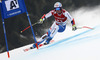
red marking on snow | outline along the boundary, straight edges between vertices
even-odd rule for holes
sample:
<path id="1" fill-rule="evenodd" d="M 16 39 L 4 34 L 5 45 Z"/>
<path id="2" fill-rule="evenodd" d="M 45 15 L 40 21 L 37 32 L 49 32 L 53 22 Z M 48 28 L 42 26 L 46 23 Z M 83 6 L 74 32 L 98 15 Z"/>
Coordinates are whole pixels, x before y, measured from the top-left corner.
<path id="1" fill-rule="evenodd" d="M 54 40 L 49 41 L 52 42 L 54 42 Z"/>
<path id="2" fill-rule="evenodd" d="M 25 52 L 29 50 L 30 49 L 26 49 L 24 50 Z"/>

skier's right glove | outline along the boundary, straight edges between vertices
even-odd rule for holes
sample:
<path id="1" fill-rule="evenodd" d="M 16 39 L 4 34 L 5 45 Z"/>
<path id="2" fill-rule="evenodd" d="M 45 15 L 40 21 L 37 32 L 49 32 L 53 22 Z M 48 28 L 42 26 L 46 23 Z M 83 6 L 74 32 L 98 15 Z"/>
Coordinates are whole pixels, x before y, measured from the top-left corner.
<path id="1" fill-rule="evenodd" d="M 41 25 L 43 23 L 43 19 L 41 18 L 39 22 Z"/>
<path id="2" fill-rule="evenodd" d="M 72 31 L 75 31 L 77 29 L 75 24 L 73 25 L 72 26 Z"/>

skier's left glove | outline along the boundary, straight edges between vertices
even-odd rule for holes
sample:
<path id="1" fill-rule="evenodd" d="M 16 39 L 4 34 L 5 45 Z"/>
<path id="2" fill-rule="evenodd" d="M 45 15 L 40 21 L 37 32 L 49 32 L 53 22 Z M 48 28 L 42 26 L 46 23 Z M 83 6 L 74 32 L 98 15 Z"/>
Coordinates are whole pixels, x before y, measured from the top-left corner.
<path id="1" fill-rule="evenodd" d="M 43 19 L 41 18 L 39 22 L 41 25 L 43 23 Z"/>
<path id="2" fill-rule="evenodd" d="M 72 31 L 75 31 L 77 29 L 75 24 L 73 25 L 72 26 Z"/>
<path id="3" fill-rule="evenodd" d="M 40 20 L 39 23 L 42 24 L 45 19 L 46 19 L 45 14 L 44 14 Z"/>

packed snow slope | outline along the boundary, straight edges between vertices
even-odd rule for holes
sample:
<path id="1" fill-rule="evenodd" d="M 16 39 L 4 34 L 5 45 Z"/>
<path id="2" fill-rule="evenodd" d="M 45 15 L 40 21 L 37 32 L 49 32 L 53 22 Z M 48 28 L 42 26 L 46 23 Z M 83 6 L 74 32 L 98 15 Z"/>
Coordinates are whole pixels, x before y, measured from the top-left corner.
<path id="1" fill-rule="evenodd" d="M 6 52 L 1 54 L 0 55 L 0 60 L 100 60 L 100 6 L 97 6 L 92 8 L 88 7 L 83 7 L 76 10 L 72 12 L 71 11 L 71 15 L 75 18 L 77 28 L 78 27 L 87 26 L 95 29 L 91 29 L 85 28 L 75 30 L 77 31 L 72 31 L 71 28 L 71 24 L 67 24 L 66 30 L 62 33 L 57 33 L 55 37 L 52 39 L 56 41 L 48 45 L 42 47 L 37 50 L 37 49 L 30 50 L 30 51 L 25 52 L 22 50 L 29 47 L 33 44 L 29 45 L 10 51 L 10 58 L 7 57 L 7 53 Z"/>

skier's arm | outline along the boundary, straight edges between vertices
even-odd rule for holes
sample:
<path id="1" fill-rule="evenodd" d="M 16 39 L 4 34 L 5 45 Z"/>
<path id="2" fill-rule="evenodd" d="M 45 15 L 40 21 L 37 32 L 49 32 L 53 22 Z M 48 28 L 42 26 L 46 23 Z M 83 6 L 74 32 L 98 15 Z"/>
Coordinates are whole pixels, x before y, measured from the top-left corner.
<path id="1" fill-rule="evenodd" d="M 41 17 L 40 22 L 44 23 L 43 22 L 43 21 L 50 17 L 51 15 L 52 17 L 52 11 L 48 12 L 50 13 L 45 14 Z"/>
<path id="2" fill-rule="evenodd" d="M 66 10 L 65 15 L 68 19 L 69 20 L 71 21 L 72 26 L 72 30 L 75 31 L 77 29 L 75 23 L 74 18 L 72 18 L 72 17 Z"/>

